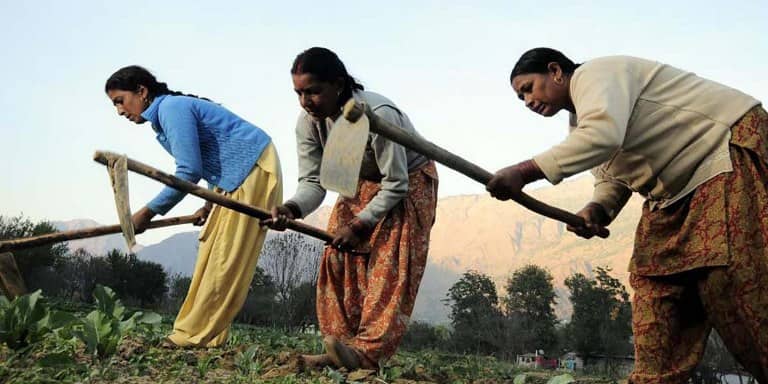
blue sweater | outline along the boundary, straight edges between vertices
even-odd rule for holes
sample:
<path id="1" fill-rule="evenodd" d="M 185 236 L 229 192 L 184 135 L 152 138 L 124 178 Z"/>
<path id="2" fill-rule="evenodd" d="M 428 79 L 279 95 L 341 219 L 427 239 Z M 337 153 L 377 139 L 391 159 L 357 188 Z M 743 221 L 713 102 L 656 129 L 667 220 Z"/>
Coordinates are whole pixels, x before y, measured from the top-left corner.
<path id="1" fill-rule="evenodd" d="M 220 105 L 201 99 L 185 96 L 162 95 L 155 98 L 142 114 L 143 118 L 151 123 L 157 134 L 156 138 L 165 149 L 175 158 L 176 166 L 175 176 L 196 184 L 202 177 L 210 184 L 231 192 L 241 185 L 256 163 L 265 147 L 271 142 L 271 138 L 262 130 L 239 117 Z M 163 215 L 182 200 L 186 193 L 167 187 L 146 205 L 154 212 Z"/>

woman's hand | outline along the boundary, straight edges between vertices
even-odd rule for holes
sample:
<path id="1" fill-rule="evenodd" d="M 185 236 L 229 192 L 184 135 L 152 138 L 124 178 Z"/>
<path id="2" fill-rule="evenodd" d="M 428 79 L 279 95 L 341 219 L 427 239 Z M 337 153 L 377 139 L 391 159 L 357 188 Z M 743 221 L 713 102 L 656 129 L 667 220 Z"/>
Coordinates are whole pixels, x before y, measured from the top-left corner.
<path id="1" fill-rule="evenodd" d="M 134 233 L 139 234 L 144 232 L 147 228 L 152 219 L 157 213 L 152 212 L 149 208 L 145 206 L 137 212 L 133 214 L 131 218 L 134 228 Z"/>
<path id="2" fill-rule="evenodd" d="M 288 221 L 296 218 L 292 210 L 288 206 L 284 205 L 280 205 L 272 208 L 271 212 L 272 218 L 262 220 L 260 224 L 268 227 L 273 230 L 280 231 L 284 231 L 287 227 Z"/>
<path id="3" fill-rule="evenodd" d="M 204 205 L 204 206 L 197 210 L 194 215 L 197 216 L 197 220 L 192 224 L 195 226 L 204 226 L 207 221 L 207 219 L 211 211 L 212 207 L 212 203 L 208 202 Z"/>
<path id="4" fill-rule="evenodd" d="M 501 201 L 505 201 L 520 195 L 522 189 L 526 184 L 523 179 L 522 173 L 518 165 L 514 165 L 502 169 L 496 172 L 486 186 L 486 190 L 490 192 L 491 196 Z"/>
<path id="5" fill-rule="evenodd" d="M 495 198 L 504 201 L 520 196 L 525 185 L 534 181 L 544 178 L 544 174 L 538 166 L 533 160 L 527 160 L 515 165 L 504 168 L 496 172 L 486 186 L 486 190 Z"/>
<path id="6" fill-rule="evenodd" d="M 516 165 L 500 169 L 491 179 L 485 187 L 486 190 L 491 193 L 491 197 L 502 201 L 506 201 L 521 194 L 525 185 L 522 174 Z"/>
<path id="7" fill-rule="evenodd" d="M 370 234 L 372 227 L 364 223 L 358 219 L 354 219 L 349 225 L 340 228 L 335 235 L 335 237 L 331 244 L 334 248 L 342 250 L 352 250 L 358 246 Z"/>
<path id="8" fill-rule="evenodd" d="M 566 229 L 585 239 L 589 239 L 595 236 L 599 232 L 605 230 L 605 226 L 609 224 L 611 220 L 609 216 L 602 205 L 592 202 L 590 202 L 576 214 L 585 220 L 585 226 L 581 227 L 575 227 L 568 225 Z"/>
<path id="9" fill-rule="evenodd" d="M 334 248 L 339 249 L 350 250 L 357 246 L 361 241 L 361 240 L 354 232 L 350 226 L 344 226 L 337 232 L 334 239 L 331 244 Z"/>

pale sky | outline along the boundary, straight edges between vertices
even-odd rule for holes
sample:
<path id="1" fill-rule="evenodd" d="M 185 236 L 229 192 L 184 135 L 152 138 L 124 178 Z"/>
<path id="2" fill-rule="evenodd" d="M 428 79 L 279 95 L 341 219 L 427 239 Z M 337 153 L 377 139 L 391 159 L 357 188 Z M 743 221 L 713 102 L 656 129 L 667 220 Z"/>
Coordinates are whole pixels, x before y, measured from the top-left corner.
<path id="1" fill-rule="evenodd" d="M 422 135 L 491 171 L 531 157 L 565 138 L 567 115 L 547 119 L 527 111 L 508 85 L 509 72 L 520 55 L 528 49 L 544 45 L 558 49 L 578 62 L 605 55 L 626 54 L 669 63 L 741 90 L 765 101 L 768 97 L 768 8 L 765 1 L 482 1 L 463 2 L 433 1 L 351 2 L 317 1 L 135 1 L 129 2 L 75 1 L 1 1 L 0 6 L 0 81 L 0 163 L 5 171 L 0 196 L 0 214 L 14 216 L 21 213 L 33 219 L 64 220 L 86 217 L 108 225 L 118 222 L 105 168 L 90 159 L 96 149 L 112 150 L 172 173 L 175 162 L 155 140 L 149 124 L 135 125 L 118 116 L 103 92 L 104 80 L 119 67 L 136 63 L 146 67 L 175 90 L 207 96 L 260 127 L 272 136 L 282 161 L 286 199 L 296 187 L 297 166 L 293 130 L 300 106 L 293 92 L 289 69 L 296 54 L 314 45 L 333 49 L 367 89 L 388 96 L 406 112 Z M 448 169 L 440 168 L 440 196 L 484 193 L 484 187 Z M 130 175 L 131 207 L 137 211 L 163 187 L 138 174 Z M 138 242 L 148 245 L 190 226 L 139 234 Z M 168 215 L 189 214 L 203 204 L 200 199 L 190 195 Z"/>

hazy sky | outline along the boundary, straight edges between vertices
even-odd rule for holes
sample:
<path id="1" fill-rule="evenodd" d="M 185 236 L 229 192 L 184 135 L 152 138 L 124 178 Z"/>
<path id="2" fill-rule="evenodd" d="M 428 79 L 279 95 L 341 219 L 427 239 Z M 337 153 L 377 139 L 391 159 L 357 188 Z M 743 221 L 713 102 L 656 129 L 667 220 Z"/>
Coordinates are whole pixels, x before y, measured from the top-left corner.
<path id="1" fill-rule="evenodd" d="M 118 2 L 1 0 L 0 5 L 0 81 L 0 160 L 4 174 L 0 197 L 0 214 L 54 220 L 90 218 L 109 225 L 118 222 L 105 168 L 90 159 L 95 149 L 116 151 L 172 173 L 175 163 L 156 141 L 149 125 L 135 125 L 118 116 L 103 92 L 104 81 L 114 70 L 129 64 L 142 64 L 173 89 L 210 97 L 270 133 L 282 160 L 286 198 L 292 195 L 296 185 L 296 161 L 293 130 L 299 108 L 288 72 L 293 59 L 303 49 L 318 45 L 336 50 L 350 72 L 368 88 L 393 99 L 409 116 L 422 135 L 491 171 L 527 158 L 560 141 L 566 133 L 566 114 L 547 119 L 527 111 L 508 85 L 508 73 L 523 51 L 538 46 L 556 47 L 578 62 L 605 55 L 626 54 L 667 62 L 737 88 L 765 101 L 768 96 L 768 8 L 763 1 L 474 1 L 470 2 L 428 1 L 365 2 L 311 1 L 146 1 Z M 483 186 L 441 167 L 440 196 L 483 193 Z M 160 190 L 161 184 L 134 173 L 130 178 L 132 208 L 137 210 Z M 168 215 L 190 214 L 203 203 L 191 195 Z M 151 244 L 185 228 L 150 232 L 139 236 L 139 243 Z"/>

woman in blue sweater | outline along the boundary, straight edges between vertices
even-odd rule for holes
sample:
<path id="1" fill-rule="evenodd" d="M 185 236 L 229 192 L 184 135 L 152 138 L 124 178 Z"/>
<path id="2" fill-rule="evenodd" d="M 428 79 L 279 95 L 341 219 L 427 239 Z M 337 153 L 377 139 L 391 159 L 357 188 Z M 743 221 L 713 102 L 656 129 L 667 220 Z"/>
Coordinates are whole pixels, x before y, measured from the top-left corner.
<path id="1" fill-rule="evenodd" d="M 150 122 L 158 141 L 175 160 L 177 177 L 193 183 L 204 179 L 217 191 L 236 200 L 268 210 L 282 202 L 282 184 L 279 160 L 271 139 L 266 133 L 223 107 L 208 100 L 170 90 L 165 83 L 158 82 L 150 72 L 140 66 L 129 66 L 116 71 L 106 82 L 105 91 L 120 115 L 137 124 Z M 267 230 L 261 227 L 258 219 L 209 203 L 196 212 L 200 217 L 198 225 L 206 224 L 200 233 L 198 257 L 188 293 L 174 324 L 174 329 L 168 340 L 178 346 L 218 346 L 226 341 L 229 326 L 244 303 Z M 167 187 L 132 216 L 132 220 L 137 233 L 143 232 L 154 215 L 163 215 L 183 199 L 186 193 Z"/>

